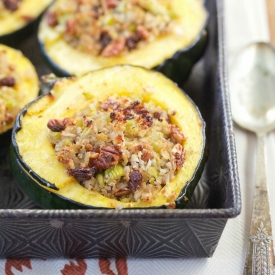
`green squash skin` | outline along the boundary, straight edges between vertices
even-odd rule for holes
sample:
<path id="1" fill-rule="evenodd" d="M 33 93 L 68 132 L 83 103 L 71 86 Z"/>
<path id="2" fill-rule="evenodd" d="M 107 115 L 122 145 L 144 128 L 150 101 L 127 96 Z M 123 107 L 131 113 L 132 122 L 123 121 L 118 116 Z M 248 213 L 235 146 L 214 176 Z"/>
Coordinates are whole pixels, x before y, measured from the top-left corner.
<path id="1" fill-rule="evenodd" d="M 185 48 L 177 52 L 170 58 L 165 60 L 159 65 L 152 69 L 160 72 L 169 78 L 180 86 L 187 80 L 191 72 L 194 65 L 203 55 L 206 49 L 208 42 L 208 30 L 207 32 L 208 18 L 205 24 L 205 26 L 199 34 L 196 39 L 192 44 Z M 71 74 L 57 65 L 48 55 L 43 42 L 39 38 L 38 41 L 42 55 L 45 62 L 51 70 L 56 76 L 63 77 L 67 77 L 71 76 Z"/>
<path id="2" fill-rule="evenodd" d="M 10 129 L 5 132 L 1 134 L 0 135 L 0 159 L 5 158 L 8 152 L 10 144 L 11 144 L 11 141 L 12 129 Z"/>
<path id="3" fill-rule="evenodd" d="M 88 208 L 80 204 L 70 201 L 63 197 L 58 196 L 58 195 L 47 190 L 39 186 L 38 181 L 34 177 L 30 178 L 30 173 L 26 169 L 21 162 L 12 146 L 10 146 L 9 151 L 8 158 L 11 169 L 14 176 L 17 182 L 22 189 L 26 194 L 28 196 L 38 205 L 46 209 L 83 209 Z"/>
<path id="4" fill-rule="evenodd" d="M 202 57 L 206 49 L 208 42 L 208 33 L 207 28 L 201 32 L 196 41 L 194 41 L 191 45 L 186 48 L 182 50 L 177 52 L 172 58 L 167 59 L 161 64 L 153 69 L 160 72 L 169 78 L 180 86 L 187 80 L 191 72 L 193 67 L 198 60 Z"/>
<path id="5" fill-rule="evenodd" d="M 9 151 L 8 157 L 10 166 L 13 174 L 18 184 L 31 199 L 38 205 L 45 209 L 103 209 L 98 207 L 94 207 L 78 203 L 56 194 L 45 189 L 38 184 L 40 180 L 34 176 L 30 176 L 29 170 L 26 168 L 26 164 L 21 160 L 13 146 L 10 146 Z M 201 159 L 201 162 L 192 179 L 183 189 L 179 198 L 175 201 L 177 209 L 185 207 L 191 197 L 204 169 L 204 165 L 207 159 L 207 149 L 203 152 L 205 152 Z M 165 208 L 165 206 L 160 207 L 149 207 L 152 208 Z"/>
<path id="6" fill-rule="evenodd" d="M 40 96 L 33 101 L 26 105 L 24 109 L 18 115 L 12 131 L 11 143 L 8 154 L 8 159 L 11 170 L 18 184 L 33 201 L 45 209 L 108 209 L 106 208 L 94 207 L 89 205 L 81 204 L 49 191 L 39 185 L 38 183 L 45 186 L 50 185 L 50 188 L 57 189 L 55 185 L 44 180 L 31 170 L 19 154 L 19 150 L 16 141 L 16 134 L 21 128 L 21 121 L 20 117 L 26 113 L 29 106 L 34 103 L 46 94 Z M 177 209 L 184 208 L 192 196 L 195 189 L 200 179 L 204 169 L 205 164 L 208 158 L 208 153 L 205 132 L 206 125 L 203 122 L 203 139 L 204 143 L 203 150 L 200 160 L 195 170 L 192 178 L 183 188 L 179 196 L 175 201 Z M 165 206 L 155 207 L 153 206 L 147 209 L 167 208 Z M 203 121 L 198 108 L 196 107 L 202 122 Z M 49 85 L 48 88 L 50 92 L 52 85 Z M 46 85 L 44 89 L 48 89 Z M 192 103 L 194 104 L 192 100 L 189 98 Z M 132 209 L 127 207 L 127 210 Z M 131 208 L 133 209 L 139 209 L 137 208 Z"/>
<path id="7" fill-rule="evenodd" d="M 28 23 L 22 28 L 11 33 L 6 34 L 2 36 L 0 36 L 0 44 L 2 44 L 15 48 L 17 48 L 19 43 L 22 42 L 28 38 L 37 31 L 39 21 L 40 21 L 42 15 L 39 16 L 39 17 Z"/>

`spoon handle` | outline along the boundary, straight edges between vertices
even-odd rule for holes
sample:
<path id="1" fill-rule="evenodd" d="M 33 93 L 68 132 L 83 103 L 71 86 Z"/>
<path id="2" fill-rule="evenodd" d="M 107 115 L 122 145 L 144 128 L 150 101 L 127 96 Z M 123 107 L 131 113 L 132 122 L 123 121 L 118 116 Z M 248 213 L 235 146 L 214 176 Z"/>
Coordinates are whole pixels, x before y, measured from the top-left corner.
<path id="1" fill-rule="evenodd" d="M 250 237 L 244 270 L 244 275 L 271 275 L 274 264 L 274 256 L 272 234 L 272 230 L 268 197 L 268 194 L 266 180 L 266 165 L 265 148 L 266 134 L 257 134 L 257 157 L 256 178 L 254 194 L 252 216 L 250 232 Z"/>

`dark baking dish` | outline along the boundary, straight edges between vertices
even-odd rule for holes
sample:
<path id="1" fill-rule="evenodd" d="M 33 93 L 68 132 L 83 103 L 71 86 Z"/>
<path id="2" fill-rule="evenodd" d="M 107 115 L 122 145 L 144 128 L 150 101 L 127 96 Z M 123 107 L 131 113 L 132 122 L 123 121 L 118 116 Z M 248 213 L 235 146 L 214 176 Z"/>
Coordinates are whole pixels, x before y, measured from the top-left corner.
<path id="1" fill-rule="evenodd" d="M 209 146 L 209 157 L 201 180 L 192 198 L 185 209 L 162 209 L 102 210 L 46 210 L 40 209 L 31 202 L 17 186 L 10 172 L 6 159 L 1 159 L 0 177 L 0 256 L 17 258 L 28 257 L 41 258 L 64 257 L 82 258 L 97 257 L 172 257 L 212 257 L 228 219 L 236 217 L 241 212 L 241 200 L 233 126 L 227 82 L 223 9 L 223 2 L 208 0 L 206 6 L 210 14 L 209 31 L 209 44 L 204 56 L 195 67 L 188 81 L 184 84 L 183 88 L 199 107 L 207 125 L 207 138 Z M 38 56 L 39 50 L 31 48 L 36 44 L 35 37 L 21 45 L 21 49 L 34 63 L 40 75 L 49 72 Z"/>

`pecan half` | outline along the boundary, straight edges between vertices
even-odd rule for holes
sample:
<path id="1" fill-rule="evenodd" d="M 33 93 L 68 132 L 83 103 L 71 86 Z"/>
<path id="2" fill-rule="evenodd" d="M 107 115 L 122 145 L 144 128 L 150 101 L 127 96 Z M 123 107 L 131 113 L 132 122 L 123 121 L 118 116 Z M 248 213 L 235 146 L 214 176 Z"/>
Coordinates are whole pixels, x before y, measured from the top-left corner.
<path id="1" fill-rule="evenodd" d="M 3 77 L 5 78 L 0 79 L 0 86 L 2 86 L 13 87 L 16 83 L 15 79 L 13 77 L 9 76 L 7 77 Z"/>
<path id="2" fill-rule="evenodd" d="M 64 122 L 64 120 L 58 119 L 50 119 L 47 124 L 47 126 L 51 131 L 56 132 L 60 132 L 64 130 L 66 126 Z"/>
<path id="3" fill-rule="evenodd" d="M 3 0 L 3 5 L 4 3 L 5 8 L 11 11 L 13 11 L 17 10 L 19 5 L 19 1 L 17 0 Z"/>
<path id="4" fill-rule="evenodd" d="M 100 150 L 99 156 L 95 159 L 90 159 L 89 163 L 89 167 L 94 167 L 98 170 L 103 170 L 113 166 L 117 165 L 121 156 L 121 155 L 120 151 L 113 146 L 112 146 L 106 145 L 108 146 L 103 146 Z"/>

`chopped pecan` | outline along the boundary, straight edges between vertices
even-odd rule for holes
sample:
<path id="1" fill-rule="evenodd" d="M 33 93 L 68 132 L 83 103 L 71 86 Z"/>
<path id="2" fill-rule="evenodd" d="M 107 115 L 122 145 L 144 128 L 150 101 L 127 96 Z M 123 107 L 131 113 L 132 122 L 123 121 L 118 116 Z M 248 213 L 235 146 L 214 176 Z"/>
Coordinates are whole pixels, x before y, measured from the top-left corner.
<path id="1" fill-rule="evenodd" d="M 92 11 L 93 11 L 93 15 L 95 19 L 98 19 L 102 13 L 102 7 L 100 6 L 93 6 Z"/>
<path id="2" fill-rule="evenodd" d="M 134 147 L 134 152 L 137 153 L 140 151 L 143 151 L 144 148 L 143 147 L 141 144 L 139 144 Z"/>
<path id="3" fill-rule="evenodd" d="M 72 34 L 73 36 L 76 30 L 76 23 L 72 18 L 71 20 L 67 20 L 66 25 L 66 32 L 67 34 L 72 36 Z"/>
<path id="4" fill-rule="evenodd" d="M 116 112 L 111 112 L 110 114 L 110 118 L 112 122 L 116 119 Z"/>
<path id="5" fill-rule="evenodd" d="M 93 148 L 92 144 L 88 143 L 86 145 L 85 143 L 85 148 L 87 151 L 91 151 Z"/>
<path id="6" fill-rule="evenodd" d="M 130 120 L 134 118 L 134 116 L 131 112 L 130 110 L 126 109 L 123 110 L 124 119 L 126 120 Z"/>
<path id="7" fill-rule="evenodd" d="M 108 9 L 114 8 L 119 4 L 119 0 L 105 0 L 106 6 Z"/>
<path id="8" fill-rule="evenodd" d="M 142 182 L 142 175 L 140 171 L 136 169 L 136 170 L 131 171 L 129 175 L 130 179 L 129 184 L 130 188 L 132 191 L 136 191 L 138 189 Z"/>
<path id="9" fill-rule="evenodd" d="M 125 46 L 125 38 L 121 37 L 115 40 L 114 40 L 110 43 L 102 50 L 101 55 L 104 57 L 108 57 L 115 56 L 119 54 L 124 50 Z"/>
<path id="10" fill-rule="evenodd" d="M 127 188 L 122 188 L 124 189 L 121 189 L 113 194 L 117 197 L 118 197 L 126 195 L 131 193 L 132 191 L 131 190 Z"/>
<path id="11" fill-rule="evenodd" d="M 89 127 L 93 124 L 93 120 L 89 119 L 86 117 L 84 117 L 84 126 Z"/>
<path id="12" fill-rule="evenodd" d="M 46 21 L 49 26 L 52 27 L 56 26 L 58 23 L 57 13 L 53 11 L 48 11 L 46 14 Z"/>
<path id="13" fill-rule="evenodd" d="M 101 108 L 105 111 L 107 111 L 111 109 L 112 110 L 117 110 L 119 108 L 120 104 L 120 102 L 111 100 L 109 99 L 105 100 L 107 101 L 101 103 Z"/>
<path id="14" fill-rule="evenodd" d="M 185 138 L 183 133 L 181 131 L 177 125 L 171 125 L 171 136 L 172 140 L 174 140 L 179 143 L 183 143 L 182 142 Z"/>
<path id="15" fill-rule="evenodd" d="M 114 140 L 114 144 L 122 144 L 124 140 L 123 136 L 120 134 L 116 136 Z"/>
<path id="16" fill-rule="evenodd" d="M 6 113 L 5 116 L 5 120 L 6 124 L 9 124 L 13 122 L 14 120 L 14 119 L 12 115 L 8 113 Z"/>
<path id="17" fill-rule="evenodd" d="M 149 159 L 153 159 L 154 157 L 153 153 L 152 152 L 147 150 L 143 150 L 143 152 L 141 158 L 143 161 L 148 161 Z"/>
<path id="18" fill-rule="evenodd" d="M 96 173 L 96 169 L 93 167 L 85 167 L 87 168 L 82 167 L 78 167 L 69 171 L 69 175 L 73 176 L 77 181 L 82 182 L 86 180 L 88 180 L 92 178 L 95 174 Z"/>
<path id="19" fill-rule="evenodd" d="M 146 40 L 149 36 L 150 35 L 148 30 L 143 26 L 142 25 L 138 25 L 137 27 L 137 31 L 136 29 L 138 35 L 141 39 Z"/>
<path id="20" fill-rule="evenodd" d="M 64 118 L 63 121 L 63 123 L 65 127 L 68 126 L 74 126 L 75 124 L 74 120 L 70 118 Z"/>
<path id="21" fill-rule="evenodd" d="M 182 167 L 185 160 L 185 151 L 181 144 L 177 143 L 174 147 L 173 146 L 172 153 L 174 157 L 174 163 L 176 167 L 177 171 L 178 170 Z"/>
<path id="22" fill-rule="evenodd" d="M 27 15 L 22 15 L 21 18 L 27 22 L 31 22 L 34 18 L 33 16 Z"/>
<path id="23" fill-rule="evenodd" d="M 56 132 L 60 132 L 64 130 L 66 126 L 65 127 L 64 120 L 58 119 L 50 119 L 47 124 L 47 126 L 51 131 Z"/>
<path id="24" fill-rule="evenodd" d="M 15 79 L 13 78 L 15 77 L 7 76 L 9 77 L 5 77 L 1 79 L 0 80 L 0 86 L 2 86 L 13 87 L 16 83 Z"/>
<path id="25" fill-rule="evenodd" d="M 110 113 L 110 117 L 112 122 L 116 120 L 117 121 L 125 121 L 130 120 L 134 118 L 134 114 L 131 113 L 131 110 L 130 110 L 126 108 L 127 109 L 119 109 Z"/>
<path id="26" fill-rule="evenodd" d="M 154 112 L 153 114 L 153 118 L 158 120 L 161 121 L 163 121 L 159 118 L 161 117 L 161 113 L 159 112 Z"/>

